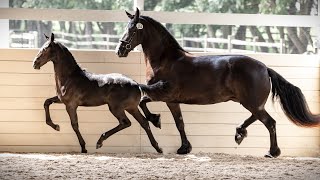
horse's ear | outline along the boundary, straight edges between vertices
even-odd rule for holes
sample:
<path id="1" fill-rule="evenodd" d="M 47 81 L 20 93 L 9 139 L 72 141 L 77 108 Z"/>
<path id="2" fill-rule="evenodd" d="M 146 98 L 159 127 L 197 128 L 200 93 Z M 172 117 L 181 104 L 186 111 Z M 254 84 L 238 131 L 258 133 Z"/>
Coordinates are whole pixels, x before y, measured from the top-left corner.
<path id="1" fill-rule="evenodd" d="M 50 41 L 53 42 L 54 40 L 54 35 L 55 34 L 51 33 L 51 37 Z"/>
<path id="2" fill-rule="evenodd" d="M 130 19 L 133 19 L 134 17 L 135 16 L 129 13 L 130 12 L 125 11 L 127 15 Z"/>
<path id="3" fill-rule="evenodd" d="M 49 39 L 49 38 L 45 33 L 44 35 L 47 40 Z"/>
<path id="4" fill-rule="evenodd" d="M 136 8 L 136 11 L 134 17 L 134 21 L 137 22 L 138 22 L 140 14 L 140 12 L 138 8 Z"/>

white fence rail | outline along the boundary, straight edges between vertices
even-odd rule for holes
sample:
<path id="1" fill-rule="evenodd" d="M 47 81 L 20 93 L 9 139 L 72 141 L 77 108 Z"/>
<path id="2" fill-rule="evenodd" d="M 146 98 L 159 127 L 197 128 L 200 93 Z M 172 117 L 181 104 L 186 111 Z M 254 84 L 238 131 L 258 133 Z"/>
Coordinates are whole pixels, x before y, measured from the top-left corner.
<path id="1" fill-rule="evenodd" d="M 141 14 L 153 17 L 163 23 L 184 24 L 203 24 L 226 25 L 235 25 L 258 26 L 279 26 L 302 27 L 320 27 L 319 14 L 318 16 L 296 15 L 277 15 L 255 14 L 240 14 L 218 13 L 200 13 L 178 12 L 145 11 Z M 15 8 L 0 8 L 0 19 L 32 20 L 44 20 L 67 21 L 83 21 L 114 22 L 127 22 L 128 18 L 123 10 L 94 10 L 72 9 L 37 9 Z"/>
<path id="2" fill-rule="evenodd" d="M 284 43 L 282 39 L 279 43 L 257 42 L 256 41 L 257 38 L 253 38 L 253 42 L 234 39 L 233 40 L 233 36 L 228 36 L 228 39 L 220 38 L 209 38 L 207 36 L 199 38 L 193 37 L 186 37 L 178 38 L 177 40 L 182 46 L 184 48 L 189 51 L 210 52 L 257 52 L 257 47 L 273 47 L 278 48 L 280 53 L 284 53 L 283 52 Z M 67 45 L 72 46 L 79 48 L 87 48 L 94 49 L 93 46 L 101 46 L 105 49 L 109 50 L 114 48 L 118 43 L 118 41 L 121 37 L 120 35 L 100 34 L 91 34 L 83 35 L 70 33 L 60 32 L 54 32 L 56 36 L 56 40 Z M 35 31 L 27 33 L 10 33 L 10 46 L 15 48 L 19 47 L 28 48 L 36 48 L 38 43 L 37 40 L 38 34 Z M 209 48 L 208 43 L 227 44 L 227 49 Z M 237 49 L 233 48 L 233 45 L 253 46 L 253 51 Z M 201 43 L 204 47 L 193 47 L 187 46 L 187 41 Z M 113 39 L 113 41 L 110 40 Z"/>
<path id="3" fill-rule="evenodd" d="M 30 32 L 26 33 L 16 33 L 12 31 L 11 30 L 9 37 L 10 35 L 9 41 L 10 47 L 15 48 L 37 48 L 38 40 L 38 33 L 35 31 Z"/>
<path id="4" fill-rule="evenodd" d="M 152 17 L 163 23 L 184 24 L 199 24 L 232 25 L 240 26 L 238 25 L 253 26 L 279 26 L 302 27 L 312 27 L 316 28 L 317 38 L 315 42 L 316 48 L 320 48 L 320 15 L 315 16 L 305 15 L 276 15 L 254 14 L 203 13 L 172 12 L 147 11 L 142 11 L 141 13 Z M 85 21 L 108 22 L 127 22 L 128 19 L 123 10 L 94 10 L 72 9 L 37 9 L 15 8 L 0 8 L 0 19 L 31 20 L 69 21 Z M 259 47 L 257 46 L 274 47 L 279 48 L 279 52 L 283 52 L 283 43 L 279 42 L 274 46 L 273 44 L 258 42 L 240 42 L 236 40 L 222 40 L 219 42 L 219 39 L 211 39 L 207 38 L 206 40 L 196 40 L 206 42 L 222 43 L 227 43 L 229 46 L 227 51 L 230 51 L 232 44 L 236 46 L 238 42 L 247 46 Z M 203 43 L 205 44 L 202 49 L 190 47 L 186 47 L 187 50 L 211 51 L 213 49 L 207 48 L 207 43 Z M 114 46 L 114 43 L 109 44 L 105 42 L 97 42 L 96 45 Z M 254 47 L 252 51 L 256 51 Z M 69 42 L 74 44 L 74 42 Z M 73 15 L 77 14 L 77 16 Z"/>

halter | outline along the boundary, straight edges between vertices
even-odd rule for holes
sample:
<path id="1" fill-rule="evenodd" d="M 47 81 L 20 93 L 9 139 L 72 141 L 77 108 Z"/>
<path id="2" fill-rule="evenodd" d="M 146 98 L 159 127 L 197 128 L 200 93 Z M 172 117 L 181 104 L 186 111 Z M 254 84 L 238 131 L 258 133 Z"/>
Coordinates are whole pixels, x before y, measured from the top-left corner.
<path id="1" fill-rule="evenodd" d="M 132 45 L 131 47 L 131 43 L 138 29 L 139 30 L 143 29 L 143 24 L 139 22 L 136 24 L 136 28 L 134 32 L 133 33 L 133 34 L 128 41 L 122 40 L 119 41 L 126 44 L 125 47 L 127 50 L 131 49 Z"/>

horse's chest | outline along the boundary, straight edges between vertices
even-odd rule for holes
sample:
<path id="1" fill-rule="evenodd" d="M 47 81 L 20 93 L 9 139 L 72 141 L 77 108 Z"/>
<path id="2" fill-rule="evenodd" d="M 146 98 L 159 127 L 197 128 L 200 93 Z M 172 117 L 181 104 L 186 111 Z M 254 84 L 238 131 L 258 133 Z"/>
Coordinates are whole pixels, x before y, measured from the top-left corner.
<path id="1" fill-rule="evenodd" d="M 77 96 L 79 96 L 79 90 L 82 90 L 78 88 L 75 88 L 73 84 L 67 81 L 67 82 L 62 83 L 61 81 L 57 81 L 56 84 L 56 89 L 57 95 L 61 101 L 65 104 L 69 104 L 71 101 L 76 102 L 77 102 L 77 99 L 81 98 Z"/>

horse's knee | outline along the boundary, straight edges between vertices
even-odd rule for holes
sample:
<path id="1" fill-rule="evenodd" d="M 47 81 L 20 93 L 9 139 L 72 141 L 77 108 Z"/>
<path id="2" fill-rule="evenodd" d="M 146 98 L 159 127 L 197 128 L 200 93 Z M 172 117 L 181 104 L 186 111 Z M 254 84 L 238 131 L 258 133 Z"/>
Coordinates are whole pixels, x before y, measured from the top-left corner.
<path id="1" fill-rule="evenodd" d="M 120 125 L 124 126 L 126 128 L 131 126 L 131 121 L 128 119 L 122 119 L 118 122 L 120 122 Z"/>

